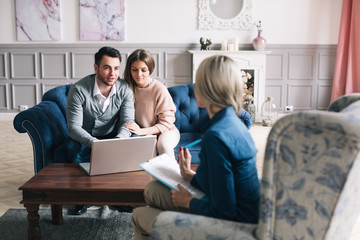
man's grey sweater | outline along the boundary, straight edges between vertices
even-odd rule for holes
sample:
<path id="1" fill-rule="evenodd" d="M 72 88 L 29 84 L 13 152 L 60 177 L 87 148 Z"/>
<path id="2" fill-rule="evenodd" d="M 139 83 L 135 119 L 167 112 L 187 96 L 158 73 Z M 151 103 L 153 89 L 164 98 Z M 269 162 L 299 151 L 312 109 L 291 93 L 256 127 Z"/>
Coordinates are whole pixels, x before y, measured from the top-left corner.
<path id="1" fill-rule="evenodd" d="M 96 96 L 93 96 L 94 85 L 96 76 L 97 75 L 93 74 L 84 78 L 73 84 L 69 91 L 67 101 L 67 109 L 66 113 L 67 117 L 67 126 L 70 137 L 88 147 L 91 147 L 93 141 L 98 137 L 108 135 L 116 129 L 117 133 L 116 137 L 129 137 L 131 134 L 129 130 L 124 126 L 125 123 L 134 122 L 134 103 L 133 94 L 127 82 L 119 79 L 114 86 L 116 89 L 116 94 L 110 97 L 110 103 L 105 112 L 102 112 L 100 104 Z"/>

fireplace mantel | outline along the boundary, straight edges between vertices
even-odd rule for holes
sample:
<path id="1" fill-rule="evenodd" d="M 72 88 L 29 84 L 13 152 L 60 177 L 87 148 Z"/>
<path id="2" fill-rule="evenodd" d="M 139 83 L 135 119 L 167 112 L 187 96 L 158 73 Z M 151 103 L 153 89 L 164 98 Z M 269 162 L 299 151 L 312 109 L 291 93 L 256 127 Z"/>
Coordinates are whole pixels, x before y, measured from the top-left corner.
<path id="1" fill-rule="evenodd" d="M 265 99 L 265 85 L 266 63 L 266 55 L 270 53 L 270 51 L 225 51 L 215 50 L 209 51 L 189 50 L 192 56 L 192 82 L 195 83 L 195 78 L 197 69 L 200 63 L 206 58 L 215 55 L 224 55 L 229 57 L 235 60 L 239 65 L 240 69 L 249 70 L 254 70 L 254 103 L 256 108 L 255 119 L 256 122 L 261 122 L 260 111 L 261 113 L 261 106 Z"/>

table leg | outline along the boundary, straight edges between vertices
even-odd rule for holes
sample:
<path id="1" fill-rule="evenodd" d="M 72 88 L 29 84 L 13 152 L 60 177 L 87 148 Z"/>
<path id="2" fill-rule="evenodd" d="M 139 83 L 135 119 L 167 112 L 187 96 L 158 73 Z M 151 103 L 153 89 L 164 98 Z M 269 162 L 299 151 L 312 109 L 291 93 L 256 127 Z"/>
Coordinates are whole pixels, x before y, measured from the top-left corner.
<path id="1" fill-rule="evenodd" d="M 28 212 L 27 219 L 29 223 L 28 230 L 28 239 L 31 240 L 40 240 L 41 238 L 41 234 L 39 222 L 40 217 L 38 213 L 39 208 L 39 204 L 24 204 L 24 206 Z"/>
<path id="2" fill-rule="evenodd" d="M 52 219 L 52 224 L 55 225 L 59 225 L 63 224 L 63 218 L 62 209 L 62 205 L 51 204 L 53 205 L 51 205 Z"/>

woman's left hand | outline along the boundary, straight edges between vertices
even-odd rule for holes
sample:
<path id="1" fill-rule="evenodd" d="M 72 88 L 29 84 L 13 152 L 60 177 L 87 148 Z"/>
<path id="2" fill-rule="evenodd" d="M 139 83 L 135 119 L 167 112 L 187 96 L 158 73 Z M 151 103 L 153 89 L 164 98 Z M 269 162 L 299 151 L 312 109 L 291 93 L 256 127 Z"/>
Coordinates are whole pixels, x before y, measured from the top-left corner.
<path id="1" fill-rule="evenodd" d="M 179 184 L 178 185 L 179 191 L 175 190 L 172 190 L 172 199 L 174 206 L 186 208 L 189 208 L 190 204 L 190 200 L 191 201 L 193 197 L 190 193 L 189 191 L 188 191 L 183 187 Z"/>
<path id="2" fill-rule="evenodd" d="M 191 169 L 191 155 L 189 150 L 182 147 L 181 146 L 178 150 L 177 157 L 181 175 L 186 181 L 190 182 L 195 174 Z"/>
<path id="3" fill-rule="evenodd" d="M 129 132 L 136 134 L 140 136 L 142 135 L 142 132 L 140 127 L 137 123 L 133 122 L 131 123 L 126 123 L 125 126 L 126 127 L 131 131 Z"/>

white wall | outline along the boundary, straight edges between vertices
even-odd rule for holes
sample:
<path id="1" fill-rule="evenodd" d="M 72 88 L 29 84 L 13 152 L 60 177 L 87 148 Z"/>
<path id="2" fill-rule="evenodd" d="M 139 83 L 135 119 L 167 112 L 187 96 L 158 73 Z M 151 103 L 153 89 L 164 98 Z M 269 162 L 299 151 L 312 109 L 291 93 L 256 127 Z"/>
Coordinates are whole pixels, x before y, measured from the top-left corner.
<path id="1" fill-rule="evenodd" d="M 250 43 L 256 35 L 256 30 L 217 31 L 213 30 L 197 30 L 198 0 L 125 0 L 126 22 L 126 34 L 124 43 L 198 43 L 201 36 L 211 38 L 214 43 L 219 43 L 224 39 L 239 38 L 239 43 Z M 337 44 L 342 2 L 341 0 L 253 0 L 253 12 L 254 20 L 261 20 L 263 27 L 263 35 L 267 40 L 269 44 Z M 49 43 L 79 43 L 79 0 L 59 0 L 61 5 L 62 31 L 62 40 Z M 15 0 L 0 0 L 0 44 L 25 43 L 16 41 L 15 8 Z"/>

